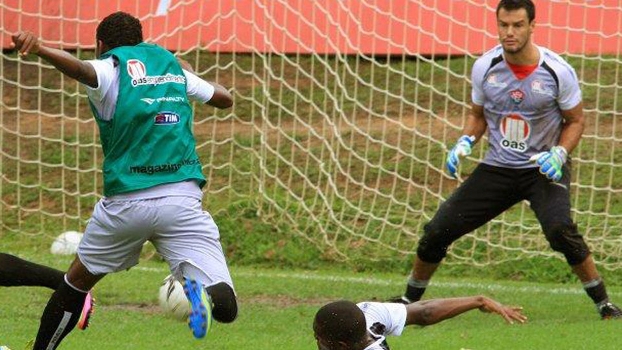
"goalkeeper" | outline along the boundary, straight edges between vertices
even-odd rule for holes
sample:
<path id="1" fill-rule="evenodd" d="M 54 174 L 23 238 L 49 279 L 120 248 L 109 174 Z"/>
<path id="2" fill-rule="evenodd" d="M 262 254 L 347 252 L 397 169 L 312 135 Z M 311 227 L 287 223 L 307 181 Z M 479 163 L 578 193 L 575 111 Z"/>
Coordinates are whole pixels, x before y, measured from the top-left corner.
<path id="1" fill-rule="evenodd" d="M 454 241 L 483 225 L 517 203 L 527 200 L 535 214 L 552 249 L 563 254 L 572 271 L 582 283 L 586 293 L 593 301 L 602 319 L 621 318 L 622 311 L 609 301 L 605 285 L 598 272 L 589 249 L 570 216 L 570 193 L 571 163 L 569 155 L 580 141 L 584 128 L 583 106 L 579 83 L 574 69 L 556 53 L 532 43 L 532 35 L 535 25 L 535 6 L 531 0 L 500 0 L 496 10 L 499 45 L 487 52 L 475 62 L 472 71 L 472 108 L 461 136 L 448 155 L 446 164 L 449 176 L 458 177 L 460 158 L 470 154 L 473 146 L 488 131 L 488 152 L 470 176 L 441 206 L 430 222 L 425 225 L 404 295 L 393 300 L 408 303 L 420 300 L 431 278 Z"/>

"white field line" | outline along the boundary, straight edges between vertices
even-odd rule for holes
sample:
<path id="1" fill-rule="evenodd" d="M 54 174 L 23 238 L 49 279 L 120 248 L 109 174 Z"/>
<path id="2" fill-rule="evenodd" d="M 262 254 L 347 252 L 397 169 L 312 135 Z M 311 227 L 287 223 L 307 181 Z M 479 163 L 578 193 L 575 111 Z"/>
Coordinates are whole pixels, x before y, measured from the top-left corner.
<path id="1" fill-rule="evenodd" d="M 375 278 L 349 277 L 330 275 L 319 275 L 312 273 L 307 273 L 259 272 L 254 271 L 252 272 L 239 272 L 233 273 L 233 275 L 247 278 L 257 277 L 286 279 L 297 280 L 305 280 L 335 282 L 343 282 L 374 286 L 400 285 L 405 282 L 406 278 L 400 280 L 384 278 Z M 429 285 L 443 288 L 456 289 L 472 288 L 484 291 L 532 293 L 538 293 L 564 295 L 570 295 L 585 294 L 584 290 L 577 285 L 577 287 L 559 288 L 561 287 L 550 288 L 539 286 L 514 286 L 502 285 L 494 283 L 481 283 L 461 281 L 455 282 L 435 281 L 433 279 Z M 134 268 L 141 271 L 168 273 L 168 269 L 162 269 L 138 266 Z M 616 292 L 608 291 L 608 295 L 622 295 L 622 292 Z"/>

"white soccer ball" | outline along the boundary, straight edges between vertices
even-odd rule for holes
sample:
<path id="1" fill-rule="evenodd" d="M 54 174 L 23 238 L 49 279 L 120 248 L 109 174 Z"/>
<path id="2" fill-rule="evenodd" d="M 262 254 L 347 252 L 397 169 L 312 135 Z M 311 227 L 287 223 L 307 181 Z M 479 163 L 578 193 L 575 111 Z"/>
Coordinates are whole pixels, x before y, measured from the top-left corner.
<path id="1" fill-rule="evenodd" d="M 74 231 L 68 231 L 59 235 L 54 241 L 51 246 L 50 250 L 52 254 L 59 255 L 72 255 L 76 253 L 79 244 L 84 234 Z"/>
<path id="2" fill-rule="evenodd" d="M 182 284 L 176 279 L 172 275 L 168 275 L 164 280 L 159 290 L 159 302 L 160 306 L 166 313 L 179 320 L 186 321 L 190 312 L 189 302 L 184 292 Z"/>

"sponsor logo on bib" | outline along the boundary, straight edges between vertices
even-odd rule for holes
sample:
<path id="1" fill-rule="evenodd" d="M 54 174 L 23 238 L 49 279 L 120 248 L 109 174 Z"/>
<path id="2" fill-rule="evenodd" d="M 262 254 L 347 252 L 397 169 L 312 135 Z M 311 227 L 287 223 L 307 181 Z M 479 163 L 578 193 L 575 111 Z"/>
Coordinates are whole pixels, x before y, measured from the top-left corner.
<path id="1" fill-rule="evenodd" d="M 138 80 L 146 77 L 146 68 L 143 62 L 137 59 L 131 59 L 127 61 L 127 71 L 130 76 L 133 80 Z"/>
<path id="2" fill-rule="evenodd" d="M 176 75 L 169 73 L 162 75 L 151 76 L 147 75 L 146 65 L 141 61 L 137 59 L 128 59 L 126 66 L 127 72 L 131 79 L 131 86 L 136 87 L 142 85 L 153 85 L 153 86 L 170 83 L 185 84 L 186 80 L 184 75 Z"/>
<path id="3" fill-rule="evenodd" d="M 154 124 L 157 125 L 164 125 L 175 124 L 179 123 L 180 119 L 180 117 L 177 113 L 171 112 L 160 112 L 155 116 L 154 120 Z"/>

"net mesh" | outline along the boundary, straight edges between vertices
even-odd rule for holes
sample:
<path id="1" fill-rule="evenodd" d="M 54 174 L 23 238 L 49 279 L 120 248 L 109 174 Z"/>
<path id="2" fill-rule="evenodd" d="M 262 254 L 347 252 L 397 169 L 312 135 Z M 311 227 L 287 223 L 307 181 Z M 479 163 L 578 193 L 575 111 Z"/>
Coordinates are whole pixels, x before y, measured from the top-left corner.
<path id="1" fill-rule="evenodd" d="M 424 225 L 458 184 L 443 173 L 446 150 L 458 138 L 470 104 L 470 68 L 476 57 L 496 43 L 494 15 L 496 1 L 368 0 L 272 1 L 115 1 L 101 2 L 56 0 L 44 6 L 21 0 L 7 0 L 0 3 L 1 32 L 0 123 L 0 235 L 20 234 L 21 239 L 55 236 L 61 230 L 82 230 L 102 190 L 99 136 L 82 87 L 35 56 L 20 58 L 9 48 L 10 34 L 21 29 L 41 34 L 43 44 L 66 49 L 82 59 L 93 59 L 95 25 L 107 14 L 120 9 L 141 18 L 146 41 L 158 43 L 188 60 L 200 76 L 231 88 L 236 102 L 231 110 L 219 111 L 195 104 L 197 145 L 208 181 L 205 191 L 209 210 L 218 215 L 237 205 L 253 207 L 257 218 L 296 239 L 302 239 L 319 248 L 327 258 L 381 260 L 412 253 Z M 572 214 L 600 263 L 611 270 L 622 267 L 622 126 L 621 77 L 622 9 L 618 1 L 539 1 L 535 41 L 564 55 L 577 71 L 583 89 L 587 126 L 583 140 L 573 154 Z M 535 256 L 559 256 L 550 250 L 529 207 L 523 202 L 453 245 L 448 263 L 486 264 Z M 482 141 L 464 164 L 463 173 L 468 174 L 486 150 Z"/>

